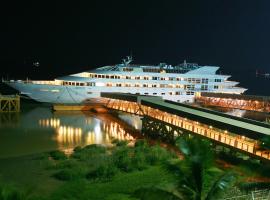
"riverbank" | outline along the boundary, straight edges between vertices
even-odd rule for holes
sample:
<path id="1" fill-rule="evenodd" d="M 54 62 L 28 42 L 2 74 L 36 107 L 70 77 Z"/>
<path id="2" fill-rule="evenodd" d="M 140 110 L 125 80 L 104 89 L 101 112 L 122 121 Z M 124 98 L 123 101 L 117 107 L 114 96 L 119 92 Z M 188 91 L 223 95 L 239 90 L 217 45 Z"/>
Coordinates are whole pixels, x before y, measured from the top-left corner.
<path id="1" fill-rule="evenodd" d="M 141 199 L 133 195 L 141 188 L 163 188 L 169 191 L 175 190 L 179 180 L 178 175 L 164 167 L 164 164 L 170 162 L 182 162 L 175 153 L 162 147 L 158 144 L 149 146 L 145 140 L 138 140 L 134 146 L 127 145 L 127 141 L 114 140 L 114 146 L 108 147 L 100 145 L 89 145 L 83 148 L 79 147 L 74 149 L 74 153 L 68 156 L 60 151 L 54 151 L 26 156 L 0 159 L 0 182 L 4 183 L 4 186 L 11 185 L 14 190 L 25 194 L 25 198 L 19 200 L 31 199 L 32 200 L 41 199 L 45 200 L 78 199 L 113 200 L 135 200 Z M 211 165 L 220 169 L 214 172 L 222 173 L 227 171 L 231 171 L 236 174 L 238 182 L 258 181 L 269 182 L 269 178 L 263 180 L 260 171 L 255 171 L 260 165 L 259 163 L 251 165 L 250 161 L 245 161 L 233 160 L 240 165 L 238 166 L 233 162 L 228 165 L 228 161 L 232 161 L 228 155 L 223 157 L 227 162 L 222 162 L 218 161 Z M 199 148 L 202 152 L 206 151 L 211 154 L 211 150 Z M 207 180 L 211 182 L 217 177 L 216 175 Z M 240 192 L 234 187 L 232 191 Z M 268 168 L 262 167 L 261 171 L 266 170 Z M 264 175 L 270 177 L 266 172 Z M 230 194 L 224 193 L 225 196 Z"/>

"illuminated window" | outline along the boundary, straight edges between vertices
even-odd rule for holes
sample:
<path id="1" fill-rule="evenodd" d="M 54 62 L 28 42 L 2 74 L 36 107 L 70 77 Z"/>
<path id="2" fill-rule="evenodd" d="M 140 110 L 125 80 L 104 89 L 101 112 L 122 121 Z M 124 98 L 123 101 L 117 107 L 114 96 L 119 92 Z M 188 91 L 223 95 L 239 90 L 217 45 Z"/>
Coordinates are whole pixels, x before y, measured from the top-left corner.
<path id="1" fill-rule="evenodd" d="M 208 90 L 208 85 L 201 85 L 201 90 Z"/>

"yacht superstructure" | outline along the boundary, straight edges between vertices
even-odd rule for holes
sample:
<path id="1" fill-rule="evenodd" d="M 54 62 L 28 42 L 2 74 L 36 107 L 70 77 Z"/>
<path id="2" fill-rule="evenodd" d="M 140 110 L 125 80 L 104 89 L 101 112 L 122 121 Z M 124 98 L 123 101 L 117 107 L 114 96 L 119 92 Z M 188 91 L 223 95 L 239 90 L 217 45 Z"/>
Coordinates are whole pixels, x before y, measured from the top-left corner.
<path id="1" fill-rule="evenodd" d="M 119 92 L 146 95 L 159 96 L 165 99 L 180 102 L 193 102 L 196 93 L 205 92 L 240 94 L 246 90 L 245 88 L 237 87 L 238 82 L 228 81 L 229 75 L 221 75 L 216 73 L 219 67 L 215 66 L 199 66 L 198 64 L 185 62 L 176 66 L 168 65 L 164 63 L 157 65 L 143 65 L 131 64 L 133 58 L 129 56 L 120 64 L 101 67 L 96 69 L 62 77 L 49 81 L 45 81 L 41 80 L 37 81 L 28 81 L 17 80 L 5 81 L 5 83 L 31 98 L 39 102 L 56 103 L 73 104 L 93 102 L 101 102 L 100 92 Z"/>

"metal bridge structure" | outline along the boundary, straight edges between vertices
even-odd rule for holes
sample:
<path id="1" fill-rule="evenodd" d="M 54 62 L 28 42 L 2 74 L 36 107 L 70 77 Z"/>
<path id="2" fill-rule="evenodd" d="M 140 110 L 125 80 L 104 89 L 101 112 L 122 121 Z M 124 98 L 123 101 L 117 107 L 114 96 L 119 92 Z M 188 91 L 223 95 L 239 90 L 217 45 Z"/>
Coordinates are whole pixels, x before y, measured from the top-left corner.
<path id="1" fill-rule="evenodd" d="M 248 119 L 237 117 L 203 108 L 196 107 L 185 104 L 164 100 L 160 97 L 118 93 L 101 93 L 101 97 L 103 97 L 106 103 L 106 107 L 109 109 L 126 112 L 142 116 L 142 133 L 156 137 L 163 136 L 167 141 L 172 142 L 179 136 L 186 133 L 202 137 L 210 140 L 214 143 L 237 151 L 260 160 L 270 162 L 270 149 L 262 148 L 262 139 L 270 136 L 270 125 L 268 124 Z"/>
<path id="2" fill-rule="evenodd" d="M 0 112 L 19 112 L 20 110 L 20 96 L 18 95 L 1 95 L 0 93 Z"/>

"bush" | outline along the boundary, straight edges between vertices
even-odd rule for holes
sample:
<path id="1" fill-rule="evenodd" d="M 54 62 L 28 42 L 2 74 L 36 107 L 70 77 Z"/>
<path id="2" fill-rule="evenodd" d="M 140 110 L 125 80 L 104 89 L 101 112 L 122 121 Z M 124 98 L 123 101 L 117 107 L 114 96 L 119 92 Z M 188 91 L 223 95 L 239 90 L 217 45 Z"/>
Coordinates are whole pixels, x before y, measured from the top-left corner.
<path id="1" fill-rule="evenodd" d="M 124 140 L 114 139 L 112 140 L 112 144 L 114 144 L 118 147 L 125 146 L 127 146 L 128 142 L 129 141 Z"/>
<path id="2" fill-rule="evenodd" d="M 145 153 L 141 151 L 137 151 L 137 153 L 136 151 L 132 159 L 132 166 L 134 169 L 141 170 L 146 169 L 148 164 L 147 164 L 146 160 Z"/>
<path id="3" fill-rule="evenodd" d="M 67 159 L 67 157 L 64 153 L 64 152 L 57 150 L 56 151 L 52 151 L 48 154 L 55 160 L 63 160 Z"/>
<path id="4" fill-rule="evenodd" d="M 155 165 L 159 163 L 167 160 L 173 158 L 175 158 L 175 154 L 174 154 L 163 148 L 158 145 L 156 145 L 149 148 L 149 152 L 146 154 L 146 158 L 147 162 L 151 165 Z"/>
<path id="5" fill-rule="evenodd" d="M 82 161 L 89 161 L 94 160 L 101 155 L 106 153 L 106 148 L 102 146 L 98 145 L 88 145 L 87 147 L 81 148 L 77 147 L 72 155 L 72 157 Z"/>
<path id="6" fill-rule="evenodd" d="M 72 180 L 76 180 L 82 178 L 84 178 L 86 174 L 86 169 L 82 167 L 77 167 L 75 168 L 70 168 L 61 170 L 55 173 L 53 176 L 54 177 L 59 180 L 66 181 Z"/>
<path id="7" fill-rule="evenodd" d="M 148 147 L 147 141 L 143 139 L 139 139 L 141 140 L 137 140 L 135 143 L 135 148 L 144 148 Z"/>
<path id="8" fill-rule="evenodd" d="M 130 148 L 126 147 L 119 147 L 114 151 L 113 152 L 112 157 L 114 165 L 121 170 L 125 172 L 128 172 L 133 170 L 132 166 L 131 159 L 133 153 Z"/>
<path id="9" fill-rule="evenodd" d="M 117 167 L 111 162 L 109 163 L 105 163 L 99 166 L 95 169 L 90 172 L 86 175 L 86 178 L 94 180 L 107 180 L 105 181 L 111 180 L 111 179 L 118 171 Z"/>

